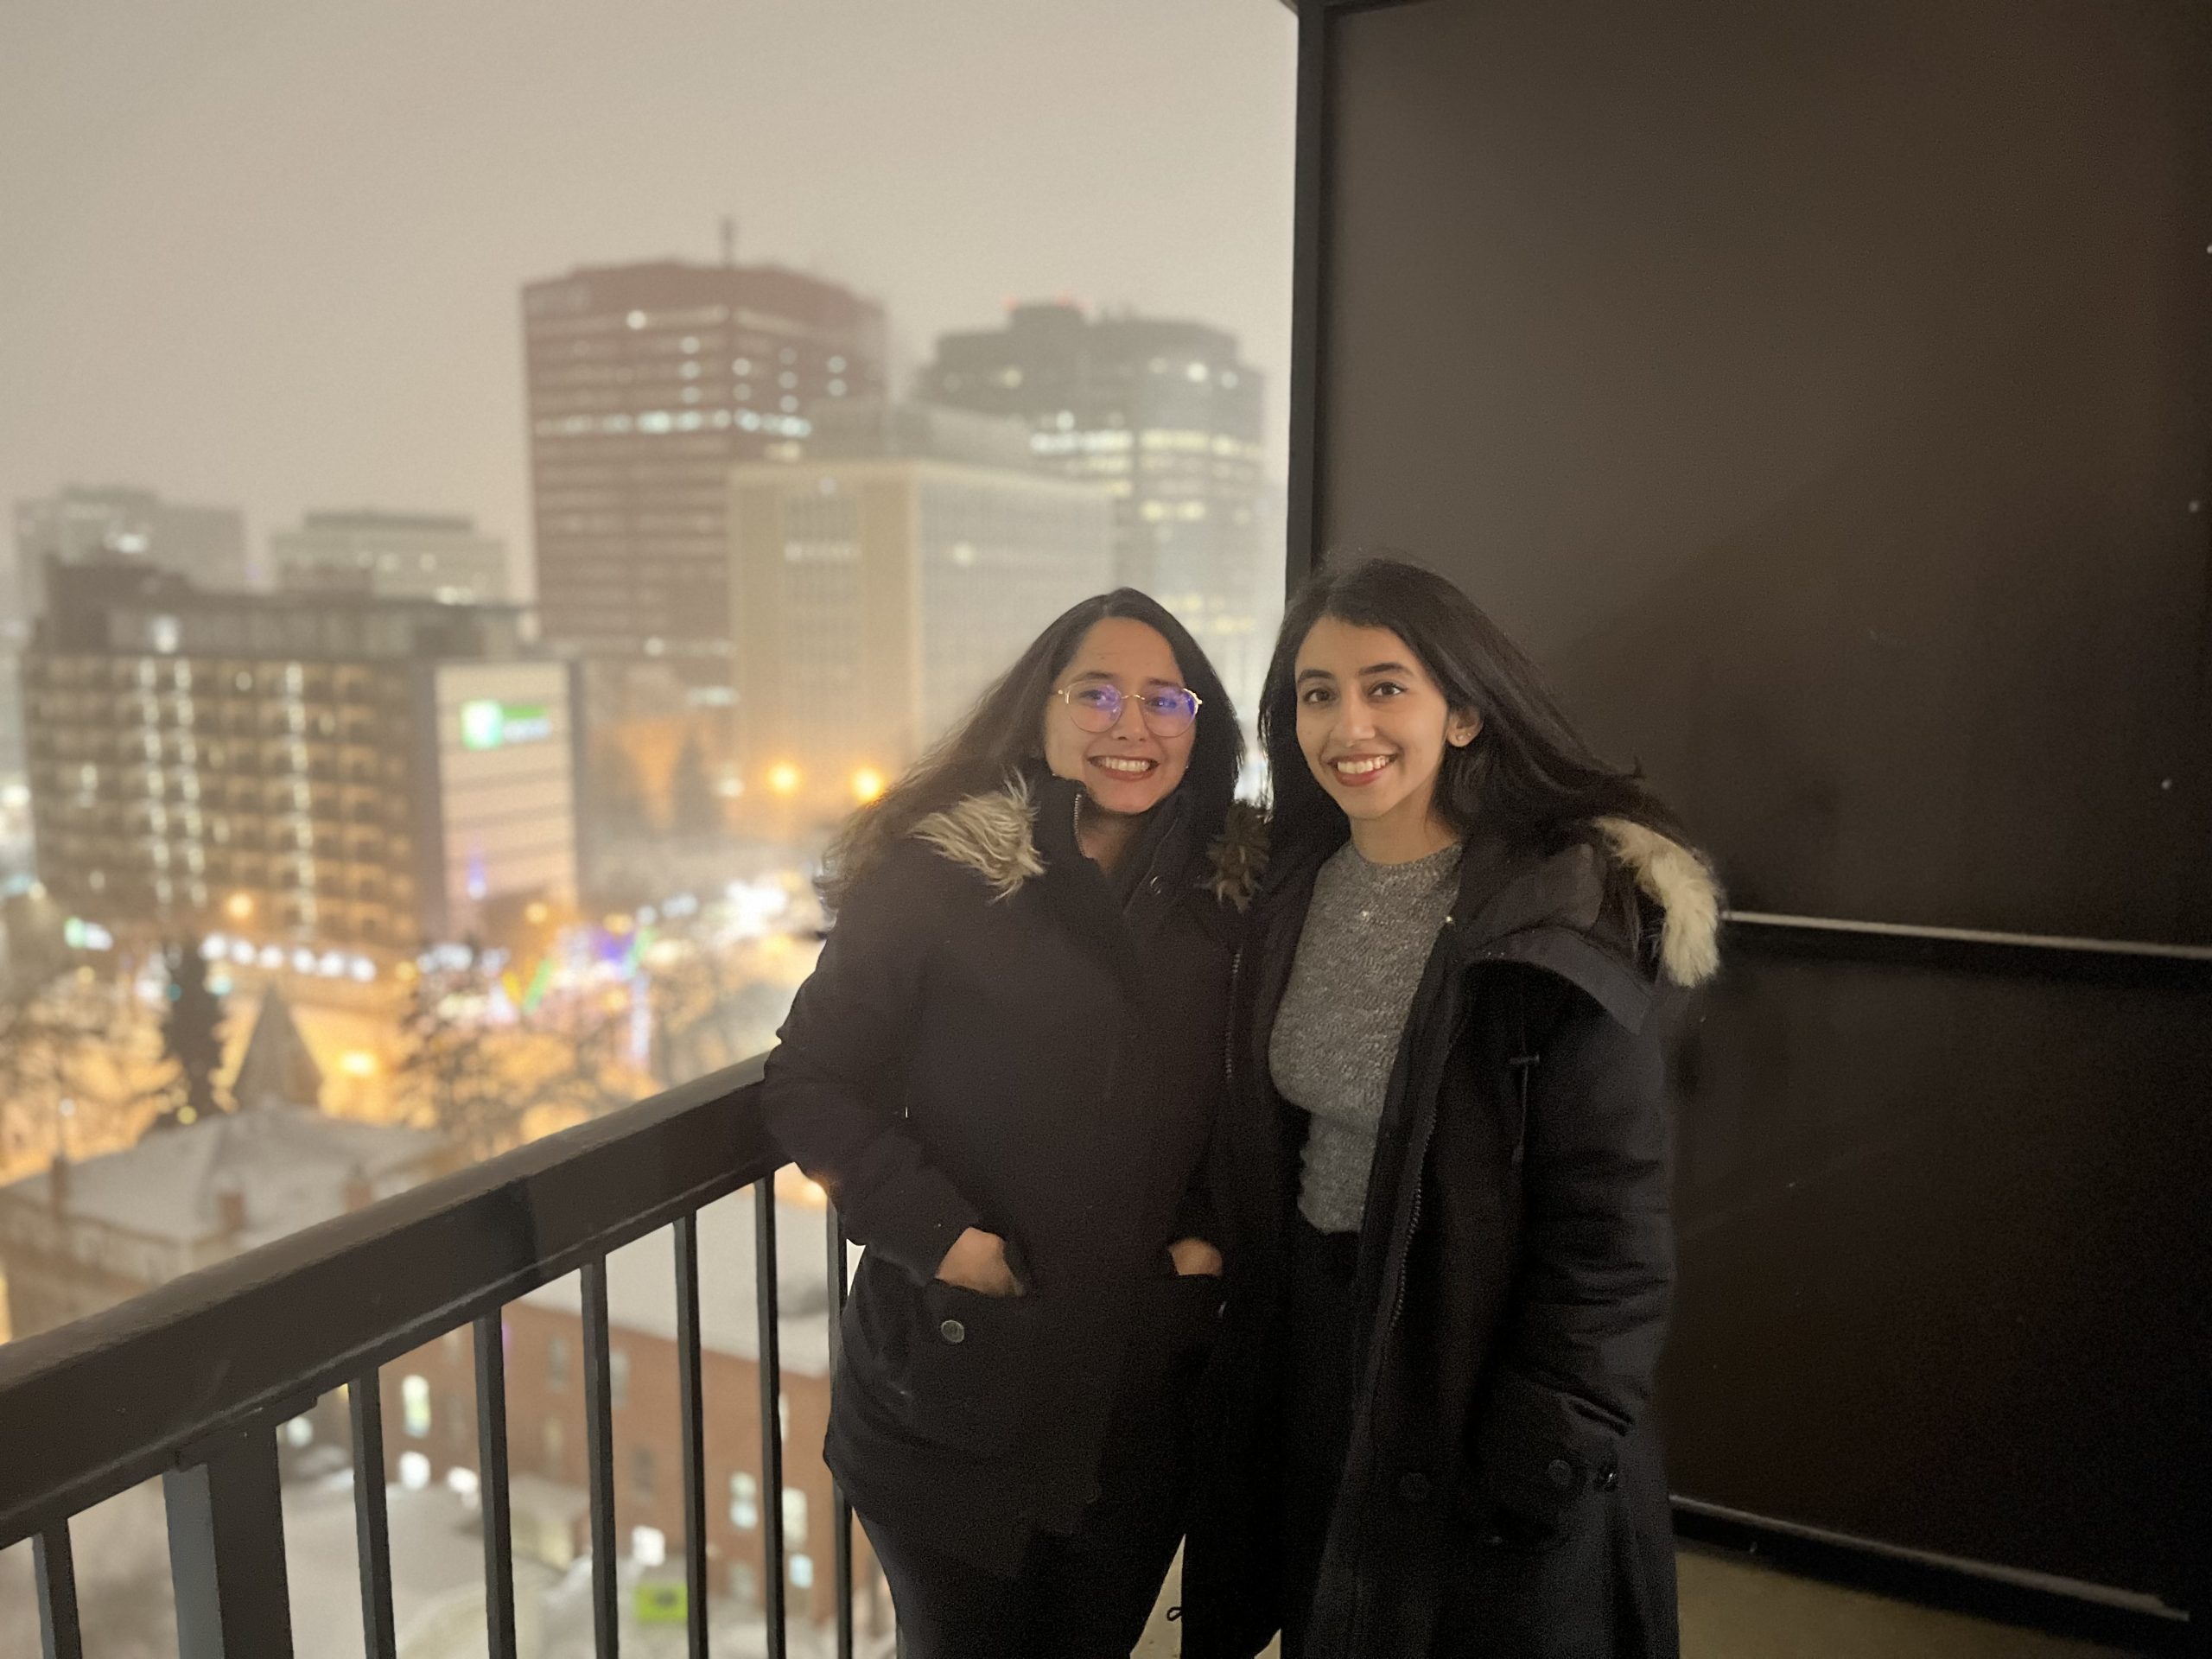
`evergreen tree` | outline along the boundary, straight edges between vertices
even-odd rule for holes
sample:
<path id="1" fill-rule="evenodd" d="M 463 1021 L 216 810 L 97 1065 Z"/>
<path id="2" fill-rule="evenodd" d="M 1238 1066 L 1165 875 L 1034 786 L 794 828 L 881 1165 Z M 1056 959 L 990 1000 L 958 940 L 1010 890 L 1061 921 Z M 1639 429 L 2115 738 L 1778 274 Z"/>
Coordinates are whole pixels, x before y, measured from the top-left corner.
<path id="1" fill-rule="evenodd" d="M 207 964 L 197 937 L 168 945 L 164 953 L 171 974 L 162 1024 L 162 1054 L 176 1072 L 165 1089 L 170 1103 L 153 1128 L 188 1124 L 226 1108 L 219 1094 L 215 1078 L 224 1057 L 224 1001 L 209 986 Z"/>

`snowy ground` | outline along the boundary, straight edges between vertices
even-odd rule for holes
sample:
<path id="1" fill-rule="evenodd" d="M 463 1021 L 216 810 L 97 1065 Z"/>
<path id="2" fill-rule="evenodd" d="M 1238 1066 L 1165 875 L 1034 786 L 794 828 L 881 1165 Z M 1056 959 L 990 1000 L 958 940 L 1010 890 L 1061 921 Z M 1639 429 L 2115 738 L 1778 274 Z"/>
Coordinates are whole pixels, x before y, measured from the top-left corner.
<path id="1" fill-rule="evenodd" d="M 395 1485 L 388 1490 L 394 1600 L 402 1659 L 475 1659 L 485 1654 L 480 1535 L 472 1508 L 442 1487 L 413 1492 Z M 157 1483 L 136 1489 L 76 1518 L 72 1529 L 88 1653 L 100 1659 L 168 1659 L 177 1650 L 161 1491 Z M 285 1487 L 287 1562 L 296 1659 L 361 1659 L 363 1648 L 350 1470 Z M 593 1659 L 588 1563 L 581 1562 L 564 1575 L 526 1559 L 515 1564 L 521 1659 Z M 41 1650 L 30 1550 L 27 1543 L 0 1553 L 0 1656 L 31 1655 Z M 734 1601 L 709 1606 L 715 1659 L 749 1659 L 766 1653 L 762 1624 Z M 621 1652 L 636 1659 L 673 1659 L 685 1650 L 683 1628 L 639 1626 L 630 1614 L 630 1590 L 641 1574 L 625 1564 Z M 827 1632 L 803 1624 L 791 1630 L 788 1649 L 794 1659 L 828 1659 L 835 1646 Z M 861 1641 L 861 1659 L 887 1659 L 890 1643 Z"/>

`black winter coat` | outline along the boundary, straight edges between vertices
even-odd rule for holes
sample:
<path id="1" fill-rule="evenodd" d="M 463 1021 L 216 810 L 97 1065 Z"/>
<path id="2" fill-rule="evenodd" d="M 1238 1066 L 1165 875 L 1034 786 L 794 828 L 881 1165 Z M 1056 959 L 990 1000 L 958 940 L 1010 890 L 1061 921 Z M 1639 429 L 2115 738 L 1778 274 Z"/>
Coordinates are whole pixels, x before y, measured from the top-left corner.
<path id="1" fill-rule="evenodd" d="M 1672 1274 L 1668 1128 L 1656 1005 L 1663 982 L 1696 983 L 1715 967 L 1719 895 L 1700 859 L 1640 826 L 1604 819 L 1593 839 L 1548 858 L 1516 858 L 1477 842 L 1463 859 L 1460 894 L 1424 970 L 1390 1081 L 1360 1243 L 1355 1297 L 1366 1315 L 1349 1449 L 1311 1611 L 1308 1659 L 1484 1656 L 1484 1659 L 1671 1659 L 1676 1651 L 1671 1522 L 1662 1465 L 1643 1414 L 1666 1326 Z M 1229 1255 L 1230 1355 L 1215 1429 L 1222 1451 L 1198 1498 L 1184 1567 L 1186 1655 L 1252 1655 L 1282 1622 L 1274 1436 L 1282 1365 L 1282 1238 L 1295 1206 L 1304 1117 L 1274 1094 L 1266 1057 L 1318 867 L 1274 871 L 1241 964 L 1231 1117 L 1215 1169 Z"/>
<path id="2" fill-rule="evenodd" d="M 1173 796 L 1156 812 L 1117 881 L 1082 855 L 1075 835 L 1077 786 L 1045 776 L 928 817 L 851 893 L 766 1062 L 762 1097 L 771 1130 L 786 1153 L 830 1189 L 849 1236 L 866 1247 L 843 1320 L 825 1455 L 855 1508 L 891 1525 L 925 1529 L 939 1548 L 991 1570 L 1013 1572 L 1033 1530 L 1071 1531 L 1096 1491 L 1102 1445 L 1124 1375 L 1159 1376 L 1217 1330 L 1219 1281 L 1173 1279 L 1165 1249 L 1179 1236 L 1208 1233 L 1202 1168 L 1225 1087 L 1225 1027 L 1234 917 Z M 1001 1235 L 1026 1294 L 994 1299 L 935 1280 L 944 1254 L 970 1225 Z"/>

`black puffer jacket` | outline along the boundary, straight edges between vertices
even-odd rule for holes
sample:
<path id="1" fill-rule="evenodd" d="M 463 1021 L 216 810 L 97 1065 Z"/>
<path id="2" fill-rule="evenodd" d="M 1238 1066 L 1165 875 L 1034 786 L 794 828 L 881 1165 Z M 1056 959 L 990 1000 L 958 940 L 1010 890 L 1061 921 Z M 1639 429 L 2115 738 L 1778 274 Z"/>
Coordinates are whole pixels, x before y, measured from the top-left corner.
<path id="1" fill-rule="evenodd" d="M 1201 1171 L 1223 1094 L 1234 900 L 1171 796 L 1114 881 L 1082 855 L 1076 838 L 1077 785 L 1046 776 L 1022 780 L 928 817 L 850 894 L 767 1062 L 762 1097 L 772 1131 L 790 1156 L 830 1189 L 849 1237 L 867 1247 L 847 1310 L 826 1451 L 830 1465 L 862 1514 L 926 1531 L 946 1551 L 995 1571 L 1012 1571 L 1032 1530 L 1071 1530 L 1094 1494 L 1109 1414 L 1124 1374 L 1162 1369 L 1217 1330 L 1219 1281 L 1173 1278 L 1165 1248 L 1186 1232 L 1207 1232 Z M 1027 1294 L 998 1300 L 935 1281 L 937 1264 L 968 1226 L 1003 1235 Z"/>
<path id="2" fill-rule="evenodd" d="M 1656 1003 L 1664 983 L 1694 984 L 1715 967 L 1719 895 L 1700 859 L 1649 830 L 1606 819 L 1582 842 L 1548 858 L 1516 857 L 1475 842 L 1462 862 L 1461 888 L 1418 988 L 1388 1094 L 1360 1245 L 1355 1296 L 1364 1322 L 1347 1459 L 1312 1605 L 1308 1659 L 1478 1655 L 1504 1659 L 1670 1659 L 1676 1650 L 1671 1528 L 1663 1468 L 1643 1414 L 1664 1334 L 1672 1277 L 1667 1121 Z M 1185 1654 L 1210 1659 L 1255 1653 L 1283 1620 L 1280 1564 L 1277 1414 L 1286 1348 L 1280 1325 L 1285 1228 L 1294 1209 L 1304 1116 L 1280 1102 L 1268 1079 L 1268 1049 L 1317 869 L 1278 869 L 1254 915 L 1236 1017 L 1237 1082 L 1216 1170 L 1230 1265 L 1230 1354 L 1215 1431 L 1221 1451 L 1198 1497 L 1185 1567 Z"/>

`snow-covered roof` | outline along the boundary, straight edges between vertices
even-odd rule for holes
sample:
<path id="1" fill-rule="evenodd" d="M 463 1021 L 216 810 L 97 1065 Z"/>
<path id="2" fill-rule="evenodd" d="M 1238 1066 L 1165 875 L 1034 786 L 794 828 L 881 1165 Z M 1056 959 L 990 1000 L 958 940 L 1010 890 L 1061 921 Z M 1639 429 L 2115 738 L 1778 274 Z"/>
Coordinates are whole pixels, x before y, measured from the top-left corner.
<path id="1" fill-rule="evenodd" d="M 701 1339 L 705 1351 L 750 1359 L 758 1358 L 753 1204 L 750 1189 L 709 1205 L 699 1212 Z M 804 1376 L 826 1376 L 829 1371 L 828 1268 L 825 1213 L 821 1210 L 787 1202 L 777 1205 L 779 1352 L 784 1370 Z M 677 1330 L 673 1233 L 664 1229 L 609 1255 L 607 1281 L 610 1325 L 673 1342 Z M 581 1281 L 573 1273 L 524 1296 L 524 1300 L 582 1317 Z"/>
<path id="2" fill-rule="evenodd" d="M 302 1108 L 275 1108 L 217 1115 L 149 1135 L 129 1148 L 66 1166 L 60 1214 L 70 1220 L 99 1222 L 132 1234 L 187 1244 L 224 1236 L 241 1250 L 284 1236 L 345 1211 L 347 1182 L 364 1179 L 377 1198 L 402 1190 L 435 1174 L 443 1142 L 435 1132 L 331 1117 Z M 0 1187 L 0 1198 L 53 1206 L 53 1170 Z M 227 1227 L 223 1194 L 243 1200 L 244 1227 L 232 1235 Z"/>

